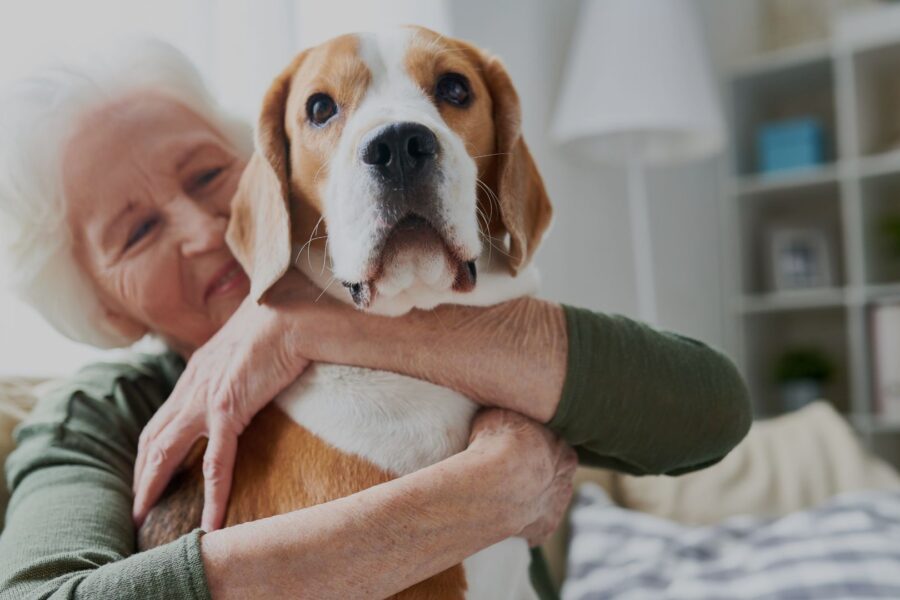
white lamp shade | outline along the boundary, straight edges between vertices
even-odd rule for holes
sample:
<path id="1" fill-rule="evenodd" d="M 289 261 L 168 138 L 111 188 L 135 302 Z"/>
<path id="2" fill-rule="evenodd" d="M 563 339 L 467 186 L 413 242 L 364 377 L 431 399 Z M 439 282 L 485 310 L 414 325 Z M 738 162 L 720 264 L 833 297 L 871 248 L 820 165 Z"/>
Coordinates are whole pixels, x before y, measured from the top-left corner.
<path id="1" fill-rule="evenodd" d="M 634 159 L 649 164 L 672 163 L 702 158 L 719 152 L 725 144 L 725 129 L 711 69 L 693 5 L 684 0 L 585 0 L 570 54 L 551 135 L 563 146 L 588 160 L 619 163 Z"/>

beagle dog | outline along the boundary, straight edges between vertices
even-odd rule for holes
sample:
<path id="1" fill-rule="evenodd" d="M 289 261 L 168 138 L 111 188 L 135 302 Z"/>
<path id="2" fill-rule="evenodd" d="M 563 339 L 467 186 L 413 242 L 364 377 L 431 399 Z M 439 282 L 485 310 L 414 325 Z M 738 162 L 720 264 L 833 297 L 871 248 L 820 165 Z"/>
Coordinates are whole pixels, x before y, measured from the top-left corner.
<path id="1" fill-rule="evenodd" d="M 344 35 L 302 52 L 275 80 L 265 97 L 257 130 L 257 146 L 235 196 L 227 239 L 251 280 L 251 293 L 258 301 L 292 267 L 300 269 L 327 293 L 376 314 L 399 315 L 414 308 L 429 309 L 441 303 L 488 305 L 537 291 L 537 273 L 529 262 L 551 219 L 551 207 L 542 181 L 521 134 L 519 99 L 501 62 L 469 44 L 416 26 L 384 32 Z M 452 390 L 396 374 L 328 364 L 314 364 L 253 421 L 241 437 L 226 526 L 294 510 L 342 497 L 432 464 L 465 449 L 476 404 Z M 524 599 L 536 597 L 528 579 L 529 552 L 524 539 L 508 539 L 397 595 L 405 599 L 430 598 Z M 156 546 L 198 526 L 203 499 L 199 452 L 149 516 L 139 535 L 140 547 Z"/>

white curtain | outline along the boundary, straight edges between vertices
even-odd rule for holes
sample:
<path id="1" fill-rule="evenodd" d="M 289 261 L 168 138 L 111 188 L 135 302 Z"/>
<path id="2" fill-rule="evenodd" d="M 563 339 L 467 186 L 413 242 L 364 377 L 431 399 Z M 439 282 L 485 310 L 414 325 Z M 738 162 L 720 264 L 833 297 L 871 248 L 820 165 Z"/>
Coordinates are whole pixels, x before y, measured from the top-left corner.
<path id="1" fill-rule="evenodd" d="M 259 102 L 270 81 L 298 50 L 340 33 L 414 23 L 450 34 L 450 4 L 445 0 L 264 0 L 0 0 L 0 85 L 70 52 L 80 52 L 117 37 L 148 34 L 172 42 L 189 56 L 205 76 L 214 93 L 226 107 L 252 121 L 257 114 Z M 100 352 L 65 340 L 45 325 L 38 315 L 6 293 L 0 290 L 0 375 L 60 375 L 103 356 Z"/>

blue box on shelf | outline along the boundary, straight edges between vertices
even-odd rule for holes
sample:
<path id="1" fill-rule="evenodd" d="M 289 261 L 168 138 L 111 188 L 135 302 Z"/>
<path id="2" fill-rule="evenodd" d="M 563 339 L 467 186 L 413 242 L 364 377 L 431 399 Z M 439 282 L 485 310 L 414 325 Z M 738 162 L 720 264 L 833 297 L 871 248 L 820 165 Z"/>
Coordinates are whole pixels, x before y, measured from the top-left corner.
<path id="1" fill-rule="evenodd" d="M 757 133 L 757 147 L 759 170 L 765 174 L 800 168 L 807 168 L 825 163 L 824 133 L 820 121 L 810 116 L 765 124 L 760 127 Z"/>

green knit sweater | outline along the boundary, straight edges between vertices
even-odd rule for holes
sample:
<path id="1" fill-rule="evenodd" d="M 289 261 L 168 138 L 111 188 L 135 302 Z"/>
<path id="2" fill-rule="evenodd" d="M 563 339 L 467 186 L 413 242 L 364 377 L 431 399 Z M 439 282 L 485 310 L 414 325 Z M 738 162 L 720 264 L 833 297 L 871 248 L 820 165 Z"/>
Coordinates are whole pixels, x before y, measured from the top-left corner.
<path id="1" fill-rule="evenodd" d="M 136 356 L 132 362 L 90 366 L 43 396 L 31 416 L 16 431 L 17 448 L 6 463 L 7 483 L 11 493 L 4 532 L 0 535 L 0 599 L 25 598 L 152 599 L 210 597 L 200 553 L 199 529 L 169 544 L 135 554 L 135 532 L 131 518 L 133 465 L 140 431 L 171 392 L 185 364 L 172 353 L 155 356 Z M 742 439 L 751 424 L 747 390 L 730 360 L 694 339 L 657 331 L 628 319 L 565 307 L 570 355 L 560 408 L 548 425 L 576 448 L 583 463 L 638 474 L 678 474 L 716 463 Z M 553 595 L 540 560 L 533 567 L 534 584 L 545 598 Z"/>

